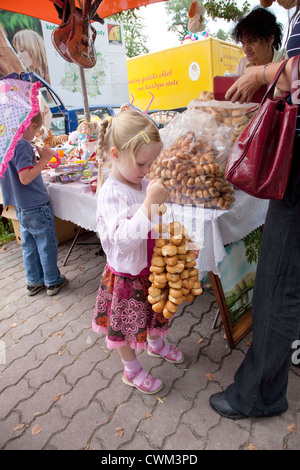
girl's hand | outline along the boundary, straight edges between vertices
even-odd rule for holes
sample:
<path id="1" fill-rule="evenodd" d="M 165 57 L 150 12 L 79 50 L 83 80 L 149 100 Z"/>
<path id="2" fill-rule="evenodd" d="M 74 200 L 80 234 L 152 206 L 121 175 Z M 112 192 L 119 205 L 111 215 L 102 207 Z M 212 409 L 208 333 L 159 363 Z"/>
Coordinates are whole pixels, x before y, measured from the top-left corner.
<path id="1" fill-rule="evenodd" d="M 156 214 L 158 206 L 164 202 L 168 198 L 169 194 L 167 189 L 163 183 L 158 179 L 150 181 L 148 185 L 146 191 L 146 197 L 141 207 L 146 214 L 150 221 L 154 215 Z"/>
<path id="2" fill-rule="evenodd" d="M 157 204 L 159 205 L 163 203 L 168 198 L 169 194 L 169 193 L 166 187 L 162 182 L 160 179 L 151 180 L 147 187 L 146 192 L 146 200 L 148 199 L 151 205 L 152 204 Z"/>
<path id="3" fill-rule="evenodd" d="M 195 255 L 195 259 L 197 259 L 199 254 L 200 249 L 200 245 L 197 242 L 193 241 L 194 235 L 193 235 L 190 240 L 187 244 L 188 251 L 189 250 L 194 251 Z"/>
<path id="4" fill-rule="evenodd" d="M 264 83 L 262 78 L 262 74 L 263 66 L 252 66 L 247 68 L 245 73 L 230 87 L 225 96 L 225 100 L 229 100 L 232 102 L 239 102 L 240 104 L 249 103 L 256 92 Z"/>

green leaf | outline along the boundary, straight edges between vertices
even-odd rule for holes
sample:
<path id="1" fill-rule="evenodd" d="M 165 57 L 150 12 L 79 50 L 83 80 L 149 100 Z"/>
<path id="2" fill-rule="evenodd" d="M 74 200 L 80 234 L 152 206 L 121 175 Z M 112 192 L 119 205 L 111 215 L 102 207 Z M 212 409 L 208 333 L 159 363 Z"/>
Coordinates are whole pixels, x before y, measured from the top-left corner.
<path id="1" fill-rule="evenodd" d="M 220 1 L 209 0 L 203 4 L 207 11 L 207 14 L 213 18 L 211 19 L 220 18 L 224 19 L 228 21 L 237 21 L 249 11 L 250 5 L 246 0 L 240 9 L 238 8 L 237 3 L 233 0 L 218 0 Z"/>

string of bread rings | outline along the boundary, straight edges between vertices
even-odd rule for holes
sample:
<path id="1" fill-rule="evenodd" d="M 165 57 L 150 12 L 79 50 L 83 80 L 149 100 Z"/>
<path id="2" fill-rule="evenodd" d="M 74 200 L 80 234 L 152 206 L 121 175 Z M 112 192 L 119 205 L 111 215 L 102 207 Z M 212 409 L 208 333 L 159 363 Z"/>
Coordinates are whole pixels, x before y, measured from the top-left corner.
<path id="1" fill-rule="evenodd" d="M 196 267 L 196 256 L 194 251 L 189 249 L 188 244 L 191 239 L 185 227 L 178 222 L 175 221 L 169 224 L 161 224 L 161 217 L 167 210 L 164 203 L 159 207 L 160 223 L 153 228 L 159 235 L 155 241 L 155 245 L 152 257 L 149 278 L 151 284 L 148 291 L 148 301 L 152 306 L 152 310 L 158 314 L 162 314 L 167 319 L 171 319 L 177 310 L 180 304 L 184 302 L 193 302 L 196 295 L 201 295 L 203 291 L 198 276 L 198 271 Z"/>

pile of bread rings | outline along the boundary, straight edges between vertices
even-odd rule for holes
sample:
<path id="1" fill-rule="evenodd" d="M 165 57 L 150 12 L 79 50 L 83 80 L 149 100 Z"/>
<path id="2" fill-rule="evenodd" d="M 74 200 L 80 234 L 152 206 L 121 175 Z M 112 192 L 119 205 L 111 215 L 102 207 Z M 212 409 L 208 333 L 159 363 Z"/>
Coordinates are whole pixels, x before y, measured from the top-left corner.
<path id="1" fill-rule="evenodd" d="M 186 301 L 192 303 L 196 295 L 201 295 L 203 291 L 198 276 L 198 271 L 196 267 L 195 254 L 194 250 L 189 250 L 188 243 L 190 239 L 186 229 L 178 222 L 172 222 L 168 226 L 160 224 L 154 229 L 159 233 L 159 237 L 155 241 L 155 245 L 150 268 L 151 273 L 149 277 L 150 283 L 148 300 L 152 305 L 152 310 L 158 314 L 162 314 L 167 319 L 171 319 L 177 310 L 180 304 Z"/>
<path id="2" fill-rule="evenodd" d="M 171 202 L 182 204 L 191 204 L 200 205 L 207 208 L 229 209 L 231 203 L 235 200 L 233 187 L 224 177 L 224 168 L 217 152 L 212 147 L 204 137 L 198 137 L 191 131 L 179 136 L 171 147 L 163 151 L 151 166 L 149 175 L 150 179 L 160 178 L 169 190 L 170 198 Z"/>

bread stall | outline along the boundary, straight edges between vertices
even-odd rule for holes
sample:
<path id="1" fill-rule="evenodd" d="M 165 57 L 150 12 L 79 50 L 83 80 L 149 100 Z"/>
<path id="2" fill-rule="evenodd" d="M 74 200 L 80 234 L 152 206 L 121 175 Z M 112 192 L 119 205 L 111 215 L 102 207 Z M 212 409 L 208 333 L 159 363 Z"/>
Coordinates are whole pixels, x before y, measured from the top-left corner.
<path id="1" fill-rule="evenodd" d="M 152 165 L 149 177 L 161 179 L 169 190 L 169 199 L 166 203 L 167 211 L 163 216 L 163 224 L 168 224 L 175 220 L 182 224 L 192 236 L 199 249 L 195 267 L 201 281 L 209 272 L 230 347 L 234 345 L 246 331 L 243 326 L 235 336 L 235 326 L 232 322 L 221 282 L 221 264 L 228 255 L 228 248 L 256 229 L 264 224 L 268 202 L 254 198 L 232 187 L 224 177 L 224 170 L 233 142 L 251 118 L 253 105 L 240 105 L 212 100 L 201 100 L 192 100 L 185 112 L 175 115 L 160 132 L 164 147 L 158 158 Z M 98 164 L 95 157 L 96 133 L 84 132 L 87 123 L 81 125 L 76 136 L 70 135 L 67 140 L 54 149 L 63 157 L 47 169 L 44 176 L 55 215 L 61 219 L 72 222 L 85 229 L 96 232 L 96 195 Z M 251 315 L 248 308 L 247 313 L 247 328 L 251 328 Z M 97 126 L 93 123 L 93 128 L 97 131 Z M 109 172 L 105 168 L 104 177 Z"/>
<path id="2" fill-rule="evenodd" d="M 161 130 L 164 149 L 158 160 L 152 168 L 150 177 L 160 177 L 169 189 L 168 211 L 165 216 L 180 222 L 194 238 L 199 247 L 199 255 L 196 262 L 198 278 L 208 272 L 215 276 L 220 276 L 220 264 L 226 256 L 226 246 L 238 241 L 253 230 L 263 224 L 267 208 L 267 201 L 256 200 L 234 189 L 224 178 L 224 167 L 233 141 L 251 116 L 248 109 L 235 107 L 228 103 L 216 103 L 207 96 L 202 100 L 193 100 L 186 111 L 169 122 L 169 116 L 164 116 L 168 121 L 167 127 Z M 54 215 L 62 220 L 96 232 L 96 197 L 95 193 L 98 183 L 97 175 L 99 168 L 94 155 L 97 138 L 96 123 L 83 122 L 76 135 L 62 136 L 52 136 L 48 129 L 44 129 L 37 144 L 50 146 L 56 153 L 43 175 L 53 207 Z M 90 121 L 86 88 L 82 85 L 86 120 Z M 81 77 L 84 86 L 83 68 L 91 65 L 79 63 Z M 221 313 L 222 299 L 217 298 Z M 105 17 L 113 12 L 103 11 Z"/>

